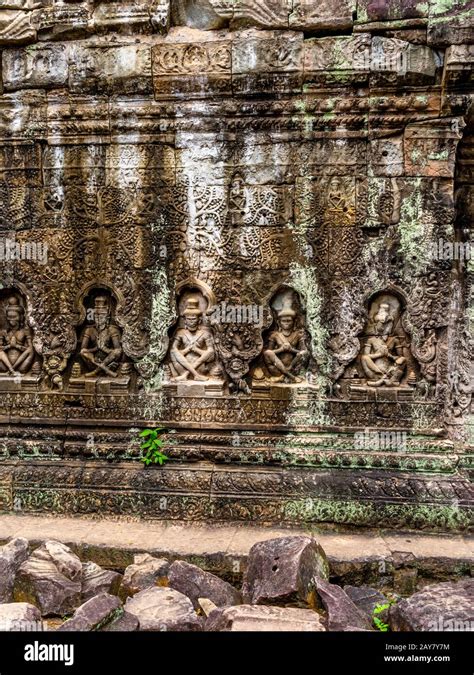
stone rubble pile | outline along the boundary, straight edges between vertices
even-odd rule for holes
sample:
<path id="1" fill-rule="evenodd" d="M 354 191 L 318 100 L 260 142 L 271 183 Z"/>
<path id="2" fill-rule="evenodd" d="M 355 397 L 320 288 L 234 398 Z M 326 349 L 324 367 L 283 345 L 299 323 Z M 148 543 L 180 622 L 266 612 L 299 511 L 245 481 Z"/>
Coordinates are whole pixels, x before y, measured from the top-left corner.
<path id="1" fill-rule="evenodd" d="M 288 536 L 257 543 L 250 549 L 241 591 L 226 581 L 188 562 L 159 559 L 147 554 L 136 555 L 123 574 L 103 568 L 91 561 L 83 562 L 68 546 L 56 541 L 46 541 L 30 553 L 27 539 L 15 538 L 0 548 L 0 631 L 41 630 L 43 620 L 60 617 L 63 621 L 57 631 L 305 631 L 372 631 L 377 629 L 373 611 L 385 607 L 377 616 L 394 631 L 474 630 L 474 580 L 470 578 L 431 585 L 393 604 L 378 590 L 369 586 L 341 586 L 330 582 L 330 566 L 324 551 L 315 539 L 305 536 Z"/>

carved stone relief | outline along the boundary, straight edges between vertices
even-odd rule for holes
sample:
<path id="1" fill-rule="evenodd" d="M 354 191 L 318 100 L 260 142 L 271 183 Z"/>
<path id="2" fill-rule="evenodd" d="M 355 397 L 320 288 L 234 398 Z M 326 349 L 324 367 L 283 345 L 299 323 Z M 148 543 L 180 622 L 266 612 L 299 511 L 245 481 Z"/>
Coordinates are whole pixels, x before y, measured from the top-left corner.
<path id="1" fill-rule="evenodd" d="M 200 291 L 190 289 L 184 291 L 178 301 L 178 324 L 173 331 L 166 363 L 167 381 L 174 384 L 185 383 L 191 385 L 199 385 L 204 383 L 209 388 L 222 388 L 223 382 L 223 367 L 219 364 L 214 340 L 206 313 L 208 309 L 208 301 Z"/>
<path id="2" fill-rule="evenodd" d="M 298 294 L 290 288 L 284 288 L 274 295 L 270 302 L 273 318 L 273 322 L 264 339 L 262 359 L 253 372 L 254 383 L 296 385 L 306 382 L 306 375 L 310 372 L 309 367 L 311 357 L 310 350 L 310 339 L 306 328 L 304 315 Z"/>
<path id="3" fill-rule="evenodd" d="M 370 301 L 365 328 L 359 339 L 360 345 L 359 353 L 355 361 L 347 367 L 343 377 L 343 384 L 347 387 L 347 394 L 356 396 L 378 389 L 401 389 L 413 395 L 413 388 L 417 381 L 417 368 L 410 350 L 411 342 L 403 324 L 403 316 L 404 308 L 401 300 L 398 296 L 387 293 L 380 293 Z"/>
<path id="4" fill-rule="evenodd" d="M 77 353 L 72 365 L 69 383 L 70 388 L 76 391 L 90 391 L 90 384 L 100 384 L 104 391 L 108 386 L 112 392 L 127 391 L 130 386 L 133 367 L 129 360 L 125 357 L 122 341 L 122 331 L 115 321 L 115 301 L 110 293 L 101 289 L 95 289 L 85 298 L 86 320 L 79 333 L 78 339 Z"/>
<path id="5" fill-rule="evenodd" d="M 33 344 L 33 333 L 27 321 L 25 301 L 21 294 L 12 290 L 1 291 L 0 304 L 1 327 L 0 332 L 0 388 L 4 390 L 14 390 L 23 387 L 30 388 L 39 381 L 40 363 Z"/>
<path id="6" fill-rule="evenodd" d="M 56 457 L 133 460 L 129 429 L 146 424 L 164 423 L 187 441 L 173 449 L 173 459 L 234 462 L 262 505 L 268 497 L 247 461 L 305 463 L 297 482 L 307 480 L 307 493 L 318 480 L 324 500 L 337 482 L 343 496 L 346 483 L 363 488 L 347 489 L 348 506 L 327 507 L 340 522 L 357 520 L 352 502 L 370 510 L 371 488 L 382 471 L 383 488 L 416 518 L 414 504 L 406 496 L 412 471 L 431 471 L 435 493 L 449 472 L 464 482 L 468 414 L 472 411 L 472 258 L 473 153 L 471 17 L 459 8 L 417 2 L 354 0 L 136 0 L 69 0 L 65 2 L 0 1 L 0 421 L 14 437 L 10 452 L 28 446 L 28 433 L 38 447 L 50 451 L 42 420 L 54 429 Z M 361 428 L 380 431 L 400 429 L 418 444 L 416 463 L 412 452 L 355 448 L 353 434 Z M 103 428 L 103 443 L 93 456 L 83 439 Z M 276 500 L 272 515 L 295 509 Z M 319 505 L 303 517 L 325 518 Z M 378 472 L 374 480 L 358 479 L 361 471 Z M 130 488 L 130 504 L 146 498 Z M 453 522 L 465 522 L 451 503 Z M 168 473 L 179 488 L 179 468 Z M 31 490 L 31 505 L 44 498 Z M 264 506 L 247 510 L 266 514 Z"/>

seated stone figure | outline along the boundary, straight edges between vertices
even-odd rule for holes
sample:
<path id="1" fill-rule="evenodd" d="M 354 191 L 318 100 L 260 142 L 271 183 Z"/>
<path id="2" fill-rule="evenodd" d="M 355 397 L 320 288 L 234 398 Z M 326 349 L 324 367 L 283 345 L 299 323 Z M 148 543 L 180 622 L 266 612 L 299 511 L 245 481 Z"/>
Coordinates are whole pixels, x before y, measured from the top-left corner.
<path id="1" fill-rule="evenodd" d="M 265 364 L 271 376 L 272 382 L 286 382 L 298 383 L 303 380 L 299 375 L 308 363 L 309 353 L 306 343 L 306 335 L 305 330 L 295 328 L 295 322 L 296 312 L 290 307 L 284 307 L 277 313 L 278 330 L 273 331 L 270 335 L 263 355 Z"/>
<path id="2" fill-rule="evenodd" d="M 378 310 L 374 317 L 373 334 L 366 341 L 361 358 L 361 365 L 367 377 L 367 385 L 372 387 L 385 386 L 399 386 L 404 375 L 407 365 L 406 359 L 403 355 L 401 342 L 398 336 L 391 335 L 394 323 L 394 318 L 389 304 L 382 302 L 379 306 Z"/>
<path id="3" fill-rule="evenodd" d="M 31 369 L 35 356 L 32 339 L 32 333 L 29 327 L 25 325 L 24 309 L 17 297 L 12 296 L 7 299 L 5 310 L 5 314 L 7 325 L 5 329 L 0 332 L 0 374 L 7 373 L 12 376 L 28 373 Z"/>
<path id="4" fill-rule="evenodd" d="M 97 377 L 101 375 L 106 375 L 110 377 L 117 377 L 117 371 L 123 351 L 121 344 L 121 333 L 119 328 L 111 322 L 111 310 L 109 298 L 104 295 L 100 295 L 95 298 L 94 305 L 94 324 L 86 327 L 82 335 L 81 341 L 80 354 L 87 367 L 92 369 L 85 373 L 85 377 Z"/>
<path id="5" fill-rule="evenodd" d="M 213 337 L 209 328 L 202 325 L 202 312 L 197 298 L 189 298 L 182 314 L 184 321 L 184 327 L 178 329 L 172 341 L 170 352 L 170 361 L 171 379 L 177 382 L 187 380 L 204 381 L 220 376 L 222 371 L 216 362 L 216 355 Z"/>

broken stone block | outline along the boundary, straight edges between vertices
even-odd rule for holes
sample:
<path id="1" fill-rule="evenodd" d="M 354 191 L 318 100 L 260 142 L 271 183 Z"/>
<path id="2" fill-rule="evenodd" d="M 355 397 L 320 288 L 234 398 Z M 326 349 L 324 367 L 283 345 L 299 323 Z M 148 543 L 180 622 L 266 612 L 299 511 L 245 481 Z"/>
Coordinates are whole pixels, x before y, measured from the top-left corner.
<path id="1" fill-rule="evenodd" d="M 360 630 L 358 629 L 368 630 L 372 629 L 371 623 L 368 619 L 366 613 L 359 609 L 341 587 L 318 578 L 316 581 L 317 592 L 327 612 L 327 628 L 331 631 Z"/>
<path id="2" fill-rule="evenodd" d="M 51 540 L 44 543 L 34 551 L 27 562 L 32 559 L 44 560 L 53 562 L 59 572 L 72 581 L 80 581 L 82 574 L 82 564 L 78 556 L 66 545 L 60 542 Z"/>
<path id="3" fill-rule="evenodd" d="M 253 0 L 239 0 L 238 2 L 230 4 L 233 8 L 233 13 L 231 19 L 231 27 L 238 27 L 257 26 L 267 28 L 287 28 L 290 14 L 292 7 L 292 0 L 261 0 L 257 3 Z M 220 0 L 210 0 L 218 13 L 229 17 L 229 4 Z"/>
<path id="4" fill-rule="evenodd" d="M 473 84 L 474 74 L 474 45 L 453 45 L 446 50 L 445 61 L 445 73 L 444 78 L 445 84 L 451 87 L 468 86 Z"/>
<path id="5" fill-rule="evenodd" d="M 36 31 L 32 21 L 32 12 L 19 9 L 2 9 L 0 11 L 0 46 L 7 45 L 21 45 L 30 43 L 35 41 L 36 37 Z"/>
<path id="6" fill-rule="evenodd" d="M 42 630 L 41 615 L 39 609 L 30 603 L 22 602 L 0 604 L 0 631 L 29 631 Z"/>
<path id="7" fill-rule="evenodd" d="M 128 94 L 148 94 L 152 92 L 151 47 L 145 43 L 122 43 L 114 44 L 98 42 L 89 44 L 78 42 L 71 49 L 69 76 L 69 88 L 71 92 L 83 93 Z"/>
<path id="8" fill-rule="evenodd" d="M 194 36 L 195 41 L 190 42 L 190 35 L 179 28 L 169 35 L 174 39 L 156 45 L 152 48 L 153 62 L 153 80 L 155 99 L 182 98 L 206 98 L 216 95 L 231 94 L 232 90 L 231 71 L 231 42 L 220 34 L 215 35 L 206 33 Z"/>
<path id="9" fill-rule="evenodd" d="M 358 0 L 357 5 L 357 15 L 356 24 L 374 23 L 390 21 L 399 21 L 408 19 L 419 18 L 423 19 L 426 15 L 427 3 L 423 0 Z"/>
<path id="10" fill-rule="evenodd" d="M 124 611 L 122 615 L 117 619 L 112 622 L 105 625 L 101 630 L 105 632 L 133 632 L 138 631 L 140 626 L 138 618 L 128 612 Z"/>
<path id="11" fill-rule="evenodd" d="M 119 591 L 120 597 L 124 599 L 129 596 L 133 596 L 140 591 L 154 585 L 163 586 L 169 585 L 167 579 L 169 568 L 169 562 L 165 559 L 158 559 L 146 553 L 134 555 L 134 563 L 126 568 L 123 577 Z"/>
<path id="12" fill-rule="evenodd" d="M 14 586 L 14 599 L 18 602 L 27 602 L 37 605 L 43 616 L 52 615 L 63 615 L 74 611 L 81 603 L 82 562 L 66 545 L 53 541 L 47 541 L 34 551 L 26 561 L 22 563 L 17 573 Z"/>
<path id="13" fill-rule="evenodd" d="M 253 604 L 259 604 L 280 603 L 292 601 L 297 598 L 314 605 L 314 581 L 316 577 L 329 578 L 329 565 L 325 554 L 322 548 L 315 540 L 305 536 L 290 536 L 259 542 L 252 547 L 249 552 L 247 568 L 244 575 L 242 590 L 244 601 Z"/>
<path id="14" fill-rule="evenodd" d="M 199 598 L 198 601 L 199 608 L 200 608 L 203 614 L 207 617 L 211 614 L 211 612 L 218 608 L 217 607 L 213 602 L 206 598 Z"/>
<path id="15" fill-rule="evenodd" d="M 437 0 L 429 0 L 429 11 L 427 33 L 427 40 L 429 44 L 436 48 L 459 44 L 469 44 L 473 42 L 474 28 L 474 13 L 472 10 L 472 3 L 468 0 L 464 0 L 444 2 Z"/>
<path id="16" fill-rule="evenodd" d="M 107 593 L 114 595 L 118 594 L 119 589 L 122 579 L 122 575 L 117 572 L 106 570 L 93 562 L 85 562 L 82 567 L 82 589 L 81 598 L 84 603 L 91 598 L 100 594 Z"/>
<path id="17" fill-rule="evenodd" d="M 213 602 L 217 607 L 237 605 L 241 603 L 241 595 L 233 586 L 214 575 L 201 569 L 196 566 L 183 561 L 176 561 L 171 566 L 169 572 L 169 586 L 187 596 L 192 602 L 195 609 L 200 607 L 199 598 L 206 598 Z"/>
<path id="18" fill-rule="evenodd" d="M 171 14 L 174 25 L 179 26 L 188 26 L 186 27 L 202 30 L 216 30 L 224 27 L 232 15 L 232 8 L 227 15 L 217 12 L 214 6 L 216 3 L 212 0 L 200 0 L 197 4 L 195 0 L 175 0 L 172 5 Z"/>
<path id="19" fill-rule="evenodd" d="M 14 538 L 5 545 L 0 548 L 0 603 L 11 603 L 15 576 L 17 571 L 20 566 L 28 557 L 28 541 L 23 538 Z"/>
<path id="20" fill-rule="evenodd" d="M 342 86 L 343 85 L 361 85 L 367 83 L 370 69 L 370 57 L 371 35 L 356 35 L 352 36 L 343 36 L 319 38 L 304 40 L 304 87 L 306 91 L 313 86 L 318 87 L 322 84 Z"/>
<path id="21" fill-rule="evenodd" d="M 292 12 L 289 17 L 289 24 L 290 28 L 306 31 L 335 31 L 348 29 L 352 27 L 354 14 L 357 6 L 356 0 L 318 0 L 318 3 L 313 0 L 293 0 Z"/>
<path id="22" fill-rule="evenodd" d="M 246 31 L 232 42 L 232 82 L 234 94 L 245 95 L 255 92 L 267 93 L 300 92 L 302 87 L 302 72 L 303 38 L 300 33 L 269 31 Z"/>
<path id="23" fill-rule="evenodd" d="M 382 176 L 387 177 L 403 175 L 404 168 L 403 147 L 403 136 L 394 136 L 396 137 L 374 139 L 370 141 L 370 153 L 369 176 Z"/>
<path id="24" fill-rule="evenodd" d="M 389 612 L 389 620 L 392 631 L 474 631 L 474 579 L 468 578 L 457 582 L 447 582 L 431 585 L 392 606 Z"/>
<path id="25" fill-rule="evenodd" d="M 94 631 L 101 630 L 104 625 L 111 623 L 122 616 L 123 612 L 122 604 L 118 597 L 105 593 L 103 593 L 92 598 L 76 609 L 72 618 L 67 621 L 56 630 L 61 631 Z"/>
<path id="26" fill-rule="evenodd" d="M 465 123 L 462 118 L 451 118 L 428 123 L 424 122 L 409 125 L 405 128 L 404 139 L 405 172 L 407 176 L 420 176 L 453 178 L 455 169 L 456 151 Z"/>
<path id="27" fill-rule="evenodd" d="M 29 88 L 49 88 L 65 86 L 68 76 L 68 59 L 69 45 L 57 43 L 45 45 L 40 44 L 24 49 L 12 49 L 3 51 L 2 66 L 3 84 L 5 91 Z"/>
<path id="28" fill-rule="evenodd" d="M 150 587 L 127 599 L 125 606 L 126 611 L 136 616 L 140 623 L 140 631 L 175 631 L 179 632 L 198 631 L 202 629 L 202 621 L 197 615 L 189 598 L 173 589 L 160 587 Z"/>
<path id="29" fill-rule="evenodd" d="M 205 624 L 205 630 L 213 632 L 230 631 L 230 632 L 257 631 L 321 632 L 325 630 L 320 616 L 315 611 L 302 609 L 248 605 L 241 605 L 228 608 L 214 610 L 209 616 Z"/>
<path id="30" fill-rule="evenodd" d="M 38 33 L 38 39 L 44 41 L 51 40 L 80 39 L 86 36 L 90 29 L 90 16 L 89 9 L 86 2 L 75 2 L 73 3 L 55 3 L 51 6 L 47 6 L 40 9 L 35 12 L 34 24 Z"/>
<path id="31" fill-rule="evenodd" d="M 434 82 L 437 68 L 442 65 L 435 51 L 425 45 L 415 45 L 403 40 L 375 36 L 372 38 L 370 67 L 371 73 L 371 83 L 376 85 L 391 84 L 423 83 L 427 84 Z"/>
<path id="32" fill-rule="evenodd" d="M 343 590 L 357 607 L 366 614 L 367 618 L 372 622 L 373 610 L 379 605 L 383 605 L 388 604 L 388 600 L 385 595 L 375 589 L 365 585 L 357 586 L 346 585 Z"/>

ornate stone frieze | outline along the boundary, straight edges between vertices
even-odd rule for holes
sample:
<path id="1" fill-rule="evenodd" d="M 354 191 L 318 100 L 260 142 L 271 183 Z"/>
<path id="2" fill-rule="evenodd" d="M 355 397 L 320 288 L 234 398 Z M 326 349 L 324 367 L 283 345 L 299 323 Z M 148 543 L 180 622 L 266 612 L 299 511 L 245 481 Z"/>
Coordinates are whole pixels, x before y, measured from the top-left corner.
<path id="1" fill-rule="evenodd" d="M 470 2 L 359 0 L 152 0 L 88 0 L 46 1 L 0 0 L 0 486 L 0 504 L 23 498 L 26 508 L 89 513 L 99 498 L 109 513 L 153 514 L 162 496 L 170 501 L 163 518 L 261 518 L 267 520 L 461 528 L 468 522 L 469 416 L 472 412 L 472 216 L 474 212 L 471 23 Z M 138 431 L 147 425 L 168 427 L 170 464 L 161 471 L 139 470 Z"/>

